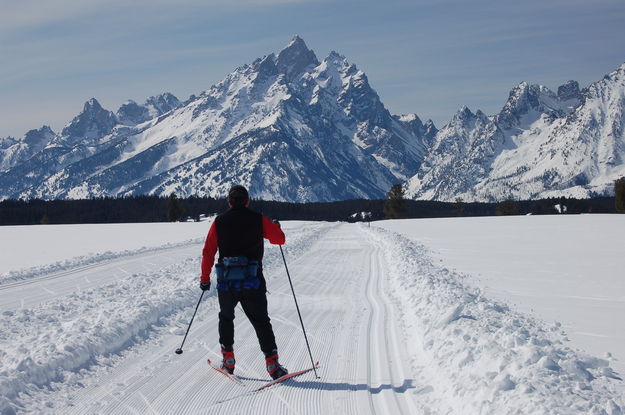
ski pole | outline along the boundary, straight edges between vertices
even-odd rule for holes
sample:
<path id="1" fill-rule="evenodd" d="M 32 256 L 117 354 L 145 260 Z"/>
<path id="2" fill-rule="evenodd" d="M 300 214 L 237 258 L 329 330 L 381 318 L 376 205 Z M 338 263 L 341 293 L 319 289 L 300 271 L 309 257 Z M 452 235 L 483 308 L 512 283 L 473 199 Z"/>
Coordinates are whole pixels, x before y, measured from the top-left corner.
<path id="1" fill-rule="evenodd" d="M 319 379 L 313 357 L 311 351 L 301 314 L 295 294 L 292 282 L 282 247 L 283 246 L 279 245 L 288 278 L 293 296 L 299 318 L 302 328 L 304 336 L 310 357 L 312 365 L 316 378 Z"/>
<path id="2" fill-rule="evenodd" d="M 196 314 L 201 301 L 204 293 L 205 291 L 203 290 L 194 312 L 187 329 L 181 345 L 180 348 L 176 349 L 175 352 L 177 354 L 182 354 L 183 352 L 182 348 L 185 342 L 192 323 Z"/>

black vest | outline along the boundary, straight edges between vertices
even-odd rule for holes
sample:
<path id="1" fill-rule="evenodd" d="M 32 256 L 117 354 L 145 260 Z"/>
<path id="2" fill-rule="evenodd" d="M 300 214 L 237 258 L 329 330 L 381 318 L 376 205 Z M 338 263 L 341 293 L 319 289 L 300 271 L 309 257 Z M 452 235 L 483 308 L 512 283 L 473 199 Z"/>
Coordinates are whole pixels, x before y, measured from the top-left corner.
<path id="1" fill-rule="evenodd" d="M 216 217 L 215 222 L 218 238 L 219 258 L 219 262 L 222 262 L 224 257 L 239 256 L 245 256 L 251 259 L 262 261 L 264 250 L 262 216 L 261 214 L 250 210 L 245 207 L 239 208 L 232 208 Z"/>

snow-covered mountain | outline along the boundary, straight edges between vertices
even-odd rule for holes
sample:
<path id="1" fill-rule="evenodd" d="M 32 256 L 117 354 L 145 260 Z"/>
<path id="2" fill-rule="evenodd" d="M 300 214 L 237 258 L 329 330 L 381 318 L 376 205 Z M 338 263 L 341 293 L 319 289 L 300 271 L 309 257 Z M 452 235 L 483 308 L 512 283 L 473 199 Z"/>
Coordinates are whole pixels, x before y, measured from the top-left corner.
<path id="1" fill-rule="evenodd" d="M 0 174 L 0 197 L 78 198 L 109 195 L 166 194 L 222 196 L 233 183 L 249 185 L 253 197 L 294 201 L 324 201 L 359 197 L 382 198 L 393 183 L 404 181 L 416 173 L 436 130 L 431 121 L 423 124 L 416 115 L 392 116 L 371 87 L 365 74 L 335 51 L 320 61 L 297 35 L 285 49 L 238 68 L 217 84 L 183 104 L 170 94 L 148 99 L 143 106 L 128 100 L 115 114 L 102 108 L 95 99 L 89 100 L 82 111 L 49 145 L 29 159 Z"/>
<path id="2" fill-rule="evenodd" d="M 625 64 L 580 92 L 578 82 L 570 81 L 559 87 L 556 94 L 544 86 L 521 83 L 511 91 L 508 100 L 499 114 L 487 116 L 478 110 L 475 114 L 465 107 L 461 108 L 448 125 L 442 128 L 435 137 L 430 151 L 424 160 L 418 173 L 407 182 L 408 195 L 418 199 L 452 200 L 460 198 L 466 201 L 498 201 L 506 198 L 527 199 L 564 195 L 583 198 L 611 193 L 615 179 L 625 175 L 625 112 Z"/>
<path id="3" fill-rule="evenodd" d="M 521 83 L 512 90 L 500 113 L 491 116 L 462 107 L 439 132 L 431 121 L 423 123 L 416 114 L 391 115 L 370 85 L 365 73 L 335 51 L 320 61 L 297 35 L 283 50 L 241 66 L 207 90 L 182 102 L 169 93 L 148 98 L 142 105 L 128 100 L 115 113 L 103 108 L 94 97 L 85 103 L 83 110 L 56 135 L 47 127 L 30 131 L 22 139 L 0 139 L 0 198 L 75 198 L 148 194 L 222 197 L 233 183 L 248 185 L 254 198 L 291 201 L 324 201 L 354 198 L 383 198 L 392 184 L 406 182 L 407 194 L 416 199 L 487 201 L 565 196 L 586 197 L 612 193 L 613 180 L 625 174 L 625 64 L 583 90 L 572 80 L 552 91 L 543 86 Z"/>
<path id="4" fill-rule="evenodd" d="M 182 104 L 172 93 L 165 93 L 160 95 L 149 97 L 143 105 L 137 104 L 134 100 L 129 100 L 121 106 L 116 113 L 117 121 L 121 124 L 134 126 L 159 116 L 180 107 Z"/>
<path id="5" fill-rule="evenodd" d="M 44 126 L 39 129 L 34 129 L 27 132 L 21 140 L 10 137 L 0 140 L 0 172 L 6 171 L 10 169 L 33 156 L 35 154 L 43 150 L 56 136 L 49 126 Z"/>

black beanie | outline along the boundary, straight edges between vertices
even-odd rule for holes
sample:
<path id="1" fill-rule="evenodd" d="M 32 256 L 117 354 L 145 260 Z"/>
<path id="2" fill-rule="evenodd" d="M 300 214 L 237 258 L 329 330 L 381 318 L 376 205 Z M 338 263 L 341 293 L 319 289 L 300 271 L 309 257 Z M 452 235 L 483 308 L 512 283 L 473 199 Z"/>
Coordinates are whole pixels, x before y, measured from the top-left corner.
<path id="1" fill-rule="evenodd" d="M 240 185 L 234 185 L 229 191 L 228 195 L 228 199 L 233 206 L 237 206 L 244 205 L 249 198 L 249 194 L 247 190 L 244 186 Z"/>

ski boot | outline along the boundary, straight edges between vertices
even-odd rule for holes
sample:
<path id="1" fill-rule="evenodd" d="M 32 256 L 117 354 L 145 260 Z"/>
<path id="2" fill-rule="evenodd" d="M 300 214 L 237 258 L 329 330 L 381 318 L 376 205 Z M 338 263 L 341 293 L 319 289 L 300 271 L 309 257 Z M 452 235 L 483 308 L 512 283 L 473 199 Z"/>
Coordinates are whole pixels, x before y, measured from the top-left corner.
<path id="1" fill-rule="evenodd" d="M 279 357 L 276 350 L 271 353 L 266 355 L 266 367 L 268 372 L 271 377 L 275 380 L 287 374 L 288 374 L 288 370 L 279 364 L 278 359 Z"/>
<path id="2" fill-rule="evenodd" d="M 235 358 L 233 350 L 228 351 L 224 349 L 221 350 L 223 356 L 222 365 L 221 363 L 221 368 L 230 374 L 233 374 L 235 366 Z"/>

